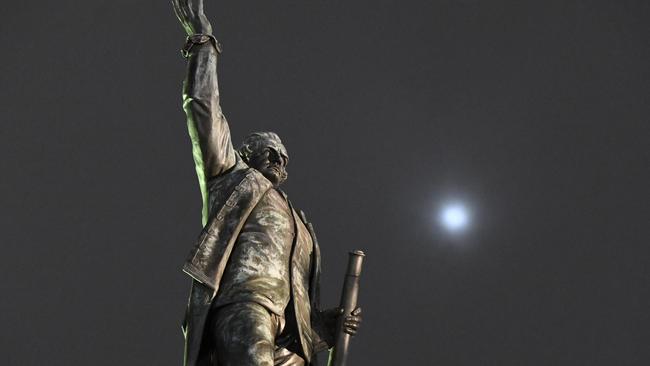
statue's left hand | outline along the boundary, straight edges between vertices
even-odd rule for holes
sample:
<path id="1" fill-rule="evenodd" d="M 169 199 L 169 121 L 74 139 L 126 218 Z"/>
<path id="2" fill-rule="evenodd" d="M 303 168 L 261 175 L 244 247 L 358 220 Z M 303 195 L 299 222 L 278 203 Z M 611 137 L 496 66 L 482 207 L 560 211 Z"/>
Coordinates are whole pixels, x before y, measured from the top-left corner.
<path id="1" fill-rule="evenodd" d="M 353 336 L 355 335 L 362 321 L 361 313 L 362 311 L 361 307 L 358 307 L 349 314 L 345 316 L 343 323 L 343 330 L 344 332 Z"/>
<path id="2" fill-rule="evenodd" d="M 321 316 L 322 316 L 325 326 L 330 329 L 331 334 L 334 335 L 336 330 L 337 323 L 341 316 L 344 317 L 343 322 L 343 330 L 344 332 L 353 336 L 356 335 L 362 321 L 361 313 L 362 311 L 360 307 L 358 307 L 350 313 L 350 314 L 344 316 L 343 312 L 344 314 L 344 309 L 339 307 L 340 308 L 334 308 L 323 311 Z"/>
<path id="3" fill-rule="evenodd" d="M 172 0 L 172 4 L 177 17 L 188 35 L 201 34 L 205 34 L 212 35 L 212 27 L 203 10 L 203 0 Z"/>

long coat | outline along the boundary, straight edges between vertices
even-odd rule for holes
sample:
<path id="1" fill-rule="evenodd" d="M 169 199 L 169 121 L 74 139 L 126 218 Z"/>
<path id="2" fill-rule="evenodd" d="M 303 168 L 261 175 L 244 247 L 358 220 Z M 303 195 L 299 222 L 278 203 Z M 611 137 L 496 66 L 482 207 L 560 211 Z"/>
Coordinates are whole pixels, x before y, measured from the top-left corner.
<path id="1" fill-rule="evenodd" d="M 183 328 L 185 339 L 184 366 L 201 366 L 197 364 L 206 321 L 212 301 L 218 293 L 220 282 L 234 244 L 246 220 L 263 195 L 272 188 L 272 184 L 259 172 L 238 159 L 237 164 L 229 171 L 208 182 L 209 218 L 183 267 L 183 271 L 192 277 L 192 283 Z M 320 314 L 319 294 L 320 252 L 317 241 L 311 226 L 302 214 L 301 218 L 309 229 L 314 245 L 309 291 L 313 323 L 318 323 Z M 312 345 L 308 345 L 306 357 L 310 359 Z M 316 346 L 316 351 L 323 346 Z"/>

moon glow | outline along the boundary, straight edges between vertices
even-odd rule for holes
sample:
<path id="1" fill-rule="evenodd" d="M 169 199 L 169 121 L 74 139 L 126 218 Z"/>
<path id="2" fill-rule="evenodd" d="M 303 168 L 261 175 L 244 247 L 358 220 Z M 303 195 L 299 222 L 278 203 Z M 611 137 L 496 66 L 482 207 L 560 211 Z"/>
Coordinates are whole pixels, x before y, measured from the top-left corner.
<path id="1" fill-rule="evenodd" d="M 463 230 L 469 225 L 470 217 L 468 209 L 461 203 L 455 202 L 456 203 L 451 203 L 444 206 L 442 208 L 439 215 L 439 220 L 442 226 L 447 230 L 451 232 L 458 232 Z"/>

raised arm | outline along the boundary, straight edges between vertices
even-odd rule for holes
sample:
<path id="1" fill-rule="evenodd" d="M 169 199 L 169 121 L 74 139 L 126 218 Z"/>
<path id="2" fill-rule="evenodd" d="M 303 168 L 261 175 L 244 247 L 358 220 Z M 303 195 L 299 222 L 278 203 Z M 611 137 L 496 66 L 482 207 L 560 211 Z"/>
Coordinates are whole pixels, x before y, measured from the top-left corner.
<path id="1" fill-rule="evenodd" d="M 212 35 L 212 28 L 203 10 L 203 0 L 172 0 L 174 10 L 188 36 L 187 42 L 183 50 L 184 55 L 188 58 L 187 74 L 183 89 L 183 108 L 187 116 L 188 129 L 192 144 L 192 150 L 204 202 L 204 222 L 207 214 L 206 200 L 207 202 L 206 182 L 209 178 L 219 175 L 236 164 L 235 151 L 232 144 L 229 127 L 220 107 L 217 74 L 217 60 L 220 47 L 216 40 Z"/>

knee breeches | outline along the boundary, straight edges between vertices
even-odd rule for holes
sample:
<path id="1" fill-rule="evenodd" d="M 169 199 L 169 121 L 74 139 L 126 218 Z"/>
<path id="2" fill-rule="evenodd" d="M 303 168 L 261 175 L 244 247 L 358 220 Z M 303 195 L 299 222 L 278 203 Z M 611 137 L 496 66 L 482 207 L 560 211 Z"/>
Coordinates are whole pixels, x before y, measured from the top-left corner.
<path id="1" fill-rule="evenodd" d="M 211 342 L 215 353 L 211 356 L 213 365 L 224 366 L 301 366 L 305 364 L 304 359 L 292 352 L 276 345 L 276 338 L 280 336 L 285 326 L 285 318 L 271 312 L 263 306 L 252 302 L 231 304 L 215 309 L 209 325 Z"/>

